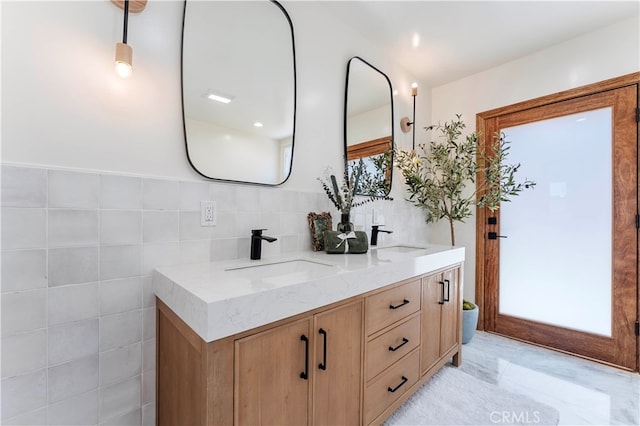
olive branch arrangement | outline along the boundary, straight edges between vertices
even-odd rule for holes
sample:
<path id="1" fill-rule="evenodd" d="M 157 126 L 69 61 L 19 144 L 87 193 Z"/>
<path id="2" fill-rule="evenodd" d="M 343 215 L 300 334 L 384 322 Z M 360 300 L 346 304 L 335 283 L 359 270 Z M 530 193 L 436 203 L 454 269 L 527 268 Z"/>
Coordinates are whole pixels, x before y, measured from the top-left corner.
<path id="1" fill-rule="evenodd" d="M 359 201 L 355 201 L 357 194 L 356 194 L 361 177 L 363 172 L 364 164 L 360 163 L 352 168 L 349 175 L 349 168 L 345 167 L 343 180 L 339 185 L 334 173 L 325 179 L 317 178 L 320 182 L 324 191 L 337 210 L 344 215 L 349 215 L 352 208 L 360 206 L 376 200 L 393 200 L 393 198 L 387 195 L 368 195 Z"/>

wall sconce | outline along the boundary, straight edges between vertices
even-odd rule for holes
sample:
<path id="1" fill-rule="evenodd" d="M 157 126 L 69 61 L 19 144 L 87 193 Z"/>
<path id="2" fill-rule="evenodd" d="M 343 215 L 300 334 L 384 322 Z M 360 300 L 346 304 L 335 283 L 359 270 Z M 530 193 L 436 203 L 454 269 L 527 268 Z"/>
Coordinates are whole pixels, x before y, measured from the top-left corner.
<path id="1" fill-rule="evenodd" d="M 123 78 L 128 78 L 132 72 L 132 48 L 127 43 L 128 19 L 129 12 L 136 13 L 141 12 L 146 7 L 147 0 L 111 0 L 115 5 L 124 10 L 123 38 L 122 42 L 116 44 L 115 65 L 115 69 L 118 75 Z"/>
<path id="2" fill-rule="evenodd" d="M 401 129 L 404 133 L 408 133 L 411 129 L 413 131 L 412 146 L 415 151 L 415 125 L 414 127 L 415 121 L 415 106 L 416 98 L 418 90 L 418 85 L 414 82 L 411 87 L 412 88 L 411 93 L 412 98 L 413 96 L 413 110 L 412 121 L 407 117 L 403 117 L 400 123 Z"/>

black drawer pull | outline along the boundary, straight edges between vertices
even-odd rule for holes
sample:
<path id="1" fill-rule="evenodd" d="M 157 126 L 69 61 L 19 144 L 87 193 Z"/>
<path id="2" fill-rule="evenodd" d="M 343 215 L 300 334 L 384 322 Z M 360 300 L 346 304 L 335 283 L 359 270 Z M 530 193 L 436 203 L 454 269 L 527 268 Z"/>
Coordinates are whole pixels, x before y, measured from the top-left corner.
<path id="1" fill-rule="evenodd" d="M 403 342 L 399 344 L 399 345 L 395 347 L 389 346 L 389 351 L 393 351 L 392 352 L 397 350 L 409 342 L 409 340 L 408 339 L 403 337 L 402 340 Z"/>
<path id="2" fill-rule="evenodd" d="M 303 335 L 301 335 L 300 340 L 304 342 L 305 342 L 305 369 L 304 371 L 300 373 L 300 378 L 305 379 L 303 380 L 308 380 L 308 373 L 309 351 L 309 340 L 307 336 Z"/>
<path id="3" fill-rule="evenodd" d="M 399 384 L 394 388 L 388 387 L 388 392 L 394 393 L 395 392 L 407 382 L 408 380 L 409 379 L 404 376 L 402 376 L 402 380 L 400 384 Z"/>
<path id="4" fill-rule="evenodd" d="M 318 368 L 322 370 L 326 370 L 327 366 L 327 333 L 324 329 L 320 328 L 319 330 L 319 334 L 323 335 L 324 339 L 323 352 L 323 362 L 318 365 Z"/>
<path id="5" fill-rule="evenodd" d="M 397 309 L 405 305 L 410 303 L 410 301 L 406 299 L 404 299 L 402 303 L 398 305 L 390 305 L 389 308 L 393 310 Z"/>
<path id="6" fill-rule="evenodd" d="M 438 303 L 441 305 L 442 305 L 446 302 L 445 295 L 445 282 L 441 281 L 438 283 L 443 286 L 442 287 L 441 299 Z"/>

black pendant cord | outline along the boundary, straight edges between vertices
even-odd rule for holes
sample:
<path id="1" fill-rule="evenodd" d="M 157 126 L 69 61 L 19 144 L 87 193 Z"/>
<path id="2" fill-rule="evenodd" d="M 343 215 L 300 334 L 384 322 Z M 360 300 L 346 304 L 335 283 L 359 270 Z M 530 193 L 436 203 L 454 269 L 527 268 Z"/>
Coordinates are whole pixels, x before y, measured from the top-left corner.
<path id="1" fill-rule="evenodd" d="M 413 95 L 413 106 L 412 133 L 412 142 L 413 150 L 415 150 L 415 113 L 416 105 L 415 107 L 416 99 L 416 95 Z"/>
<path id="2" fill-rule="evenodd" d="M 123 37 L 123 44 L 127 44 L 127 36 L 128 22 L 129 4 L 129 0 L 124 0 L 124 16 Z"/>

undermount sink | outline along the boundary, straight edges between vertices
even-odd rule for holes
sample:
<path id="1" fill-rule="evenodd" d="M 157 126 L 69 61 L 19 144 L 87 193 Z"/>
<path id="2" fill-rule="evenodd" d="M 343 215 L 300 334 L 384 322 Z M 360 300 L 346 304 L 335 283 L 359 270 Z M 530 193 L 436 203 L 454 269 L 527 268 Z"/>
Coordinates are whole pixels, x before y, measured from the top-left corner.
<path id="1" fill-rule="evenodd" d="M 251 264 L 225 269 L 225 271 L 244 278 L 254 281 L 261 281 L 275 287 L 279 287 L 333 274 L 335 273 L 336 266 L 305 259 L 293 259 L 268 263 Z"/>
<path id="2" fill-rule="evenodd" d="M 427 250 L 427 248 L 423 247 L 404 245 L 397 245 L 393 246 L 385 247 L 380 247 L 376 248 L 377 252 L 383 252 L 388 253 L 390 252 L 395 253 L 408 253 Z"/>

